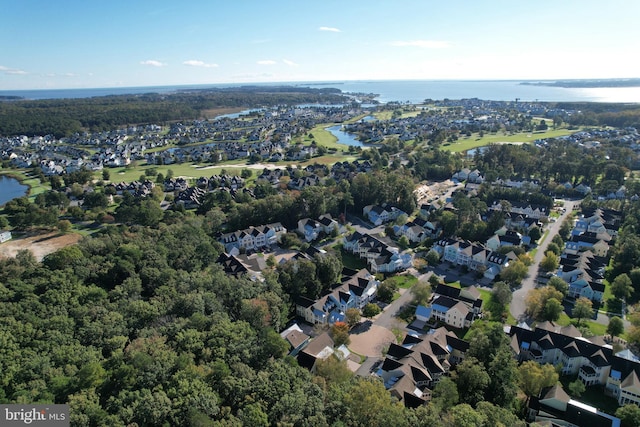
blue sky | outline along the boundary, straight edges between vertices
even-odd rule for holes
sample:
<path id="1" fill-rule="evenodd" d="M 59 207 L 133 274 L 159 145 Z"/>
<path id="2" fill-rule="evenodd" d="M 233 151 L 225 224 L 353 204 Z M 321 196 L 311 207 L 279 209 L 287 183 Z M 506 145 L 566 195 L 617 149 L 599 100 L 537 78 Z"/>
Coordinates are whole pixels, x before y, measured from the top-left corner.
<path id="1" fill-rule="evenodd" d="M 268 82 L 408 79 L 543 79 L 640 77 L 638 50 L 640 45 L 640 0 L 618 0 L 460 1 L 407 0 L 403 1 L 317 0 L 237 0 L 233 1 L 95 0 L 0 0 L 0 90 Z"/>

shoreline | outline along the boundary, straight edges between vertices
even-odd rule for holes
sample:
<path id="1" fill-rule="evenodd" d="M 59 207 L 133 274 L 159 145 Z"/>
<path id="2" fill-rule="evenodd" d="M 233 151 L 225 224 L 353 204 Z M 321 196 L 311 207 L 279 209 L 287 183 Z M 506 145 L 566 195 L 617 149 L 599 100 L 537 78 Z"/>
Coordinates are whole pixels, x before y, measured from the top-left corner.
<path id="1" fill-rule="evenodd" d="M 32 186 L 31 184 L 24 182 L 28 179 L 24 175 L 24 173 L 20 174 L 20 173 L 17 174 L 13 171 L 0 170 L 0 176 L 15 179 L 19 184 L 27 187 L 24 195 L 19 197 L 29 197 L 31 196 Z M 0 209 L 3 209 L 6 204 L 10 201 L 18 197 L 9 200 L 1 204 L 0 205 Z"/>

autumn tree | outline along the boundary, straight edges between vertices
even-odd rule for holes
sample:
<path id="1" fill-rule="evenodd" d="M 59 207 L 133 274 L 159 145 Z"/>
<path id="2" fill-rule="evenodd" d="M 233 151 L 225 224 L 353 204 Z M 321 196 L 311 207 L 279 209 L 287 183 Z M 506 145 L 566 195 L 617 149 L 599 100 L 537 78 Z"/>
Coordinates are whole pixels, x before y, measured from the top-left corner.
<path id="1" fill-rule="evenodd" d="M 342 322 L 335 322 L 332 326 L 330 331 L 331 335 L 336 347 L 338 347 L 344 344 L 347 345 L 350 343 L 349 331 L 349 327 L 346 323 Z"/>
<path id="2" fill-rule="evenodd" d="M 534 319 L 541 319 L 548 318 L 552 313 L 552 309 L 556 309 L 563 297 L 563 295 L 556 289 L 550 286 L 546 286 L 541 288 L 533 289 L 527 294 L 525 302 L 526 306 L 526 313 Z M 556 301 L 551 304 L 549 310 L 547 310 L 548 301 L 552 299 Z"/>

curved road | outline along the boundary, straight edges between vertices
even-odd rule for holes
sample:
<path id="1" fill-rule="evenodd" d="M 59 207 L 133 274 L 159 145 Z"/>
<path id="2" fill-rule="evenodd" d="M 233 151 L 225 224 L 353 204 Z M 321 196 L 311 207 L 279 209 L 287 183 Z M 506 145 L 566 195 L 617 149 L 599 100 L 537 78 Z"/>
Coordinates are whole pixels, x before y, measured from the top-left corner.
<path id="1" fill-rule="evenodd" d="M 523 280 L 520 288 L 513 293 L 512 301 L 510 305 L 510 311 L 513 316 L 518 322 L 526 320 L 525 309 L 526 309 L 525 298 L 529 291 L 535 288 L 539 263 L 543 258 L 549 244 L 553 238 L 559 231 L 561 225 L 571 213 L 576 202 L 567 200 L 564 200 L 564 205 L 565 211 L 556 222 L 550 222 L 548 226 L 548 232 L 545 237 L 543 242 L 539 245 L 532 264 L 529 268 L 527 277 Z"/>

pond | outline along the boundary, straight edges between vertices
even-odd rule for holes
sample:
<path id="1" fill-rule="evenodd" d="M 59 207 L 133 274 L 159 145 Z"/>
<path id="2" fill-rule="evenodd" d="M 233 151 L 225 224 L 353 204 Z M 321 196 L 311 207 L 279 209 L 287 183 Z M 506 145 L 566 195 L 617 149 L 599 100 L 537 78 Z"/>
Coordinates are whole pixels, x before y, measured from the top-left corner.
<path id="1" fill-rule="evenodd" d="M 341 125 L 336 125 L 326 128 L 326 129 L 334 135 L 338 139 L 337 143 L 352 146 L 364 147 L 365 145 L 360 141 L 356 139 L 355 135 L 344 131 Z"/>
<path id="2" fill-rule="evenodd" d="M 0 206 L 2 206 L 9 201 L 22 196 L 26 195 L 28 190 L 28 186 L 22 184 L 16 179 L 8 176 L 0 175 Z"/>

